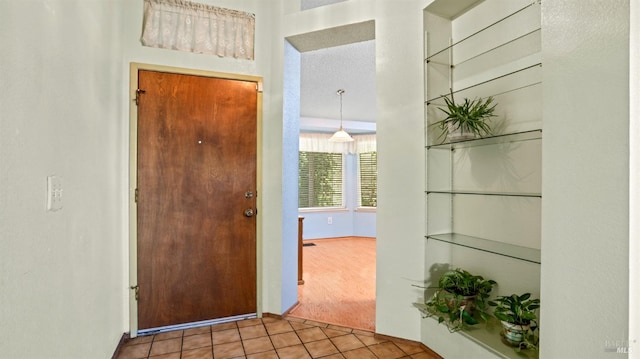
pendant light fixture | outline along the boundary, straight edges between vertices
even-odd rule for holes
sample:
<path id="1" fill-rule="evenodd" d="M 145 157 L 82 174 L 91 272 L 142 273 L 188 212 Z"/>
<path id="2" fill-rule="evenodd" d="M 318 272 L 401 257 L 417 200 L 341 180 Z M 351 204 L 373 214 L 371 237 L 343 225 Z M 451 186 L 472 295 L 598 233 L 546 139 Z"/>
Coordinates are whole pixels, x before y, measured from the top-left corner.
<path id="1" fill-rule="evenodd" d="M 340 127 L 338 131 L 334 133 L 332 137 L 328 140 L 331 142 L 350 142 L 355 140 L 347 133 L 347 132 L 343 130 L 342 123 L 342 96 L 345 92 L 345 90 L 344 89 L 340 89 L 336 91 L 338 92 L 337 93 L 340 97 Z"/>

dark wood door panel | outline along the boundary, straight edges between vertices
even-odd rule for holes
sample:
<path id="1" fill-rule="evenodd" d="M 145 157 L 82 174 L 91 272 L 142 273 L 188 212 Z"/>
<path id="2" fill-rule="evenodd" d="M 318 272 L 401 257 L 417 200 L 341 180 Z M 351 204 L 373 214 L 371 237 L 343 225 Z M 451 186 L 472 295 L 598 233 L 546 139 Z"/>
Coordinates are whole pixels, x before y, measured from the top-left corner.
<path id="1" fill-rule="evenodd" d="M 255 196 L 245 199 L 245 192 L 256 190 L 256 142 L 257 94 L 255 83 L 250 82 L 148 71 L 139 71 L 139 88 L 145 91 L 140 95 L 138 122 L 138 242 L 139 328 L 149 328 L 218 318 L 256 312 L 256 236 L 255 217 L 246 217 L 243 210 L 256 207 Z"/>

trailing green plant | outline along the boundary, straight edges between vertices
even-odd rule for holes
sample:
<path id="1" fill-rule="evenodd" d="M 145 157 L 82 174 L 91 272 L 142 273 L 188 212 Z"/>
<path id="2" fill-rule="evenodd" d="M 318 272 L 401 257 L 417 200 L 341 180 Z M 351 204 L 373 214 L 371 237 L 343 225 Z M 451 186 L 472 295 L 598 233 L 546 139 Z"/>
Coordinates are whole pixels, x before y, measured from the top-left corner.
<path id="1" fill-rule="evenodd" d="M 442 120 L 433 123 L 434 126 L 438 126 L 442 131 L 440 138 L 460 130 L 472 134 L 476 137 L 480 137 L 491 134 L 491 129 L 486 120 L 496 116 L 494 113 L 496 105 L 492 96 L 489 97 L 484 100 L 477 98 L 473 99 L 465 98 L 462 104 L 456 103 L 454 97 L 452 89 L 450 89 L 450 98 L 447 96 L 443 96 L 447 108 L 439 107 L 447 116 Z"/>
<path id="2" fill-rule="evenodd" d="M 538 327 L 536 310 L 540 307 L 540 299 L 531 299 L 531 293 L 525 293 L 519 296 L 515 294 L 508 296 L 501 296 L 494 300 L 487 303 L 491 306 L 495 307 L 493 315 L 500 320 L 514 325 L 523 330 L 522 342 L 517 344 L 517 350 L 524 349 L 537 349 L 538 338 L 537 333 Z"/>
<path id="3" fill-rule="evenodd" d="M 488 307 L 486 302 L 493 287 L 497 283 L 492 280 L 486 280 L 481 276 L 472 274 L 462 269 L 456 269 L 445 272 L 439 279 L 438 285 L 434 294 L 425 304 L 428 316 L 433 316 L 437 317 L 439 323 L 445 323 L 450 331 L 453 332 L 463 329 L 468 325 L 474 325 L 479 323 L 477 316 L 486 321 L 489 317 L 487 311 Z"/>

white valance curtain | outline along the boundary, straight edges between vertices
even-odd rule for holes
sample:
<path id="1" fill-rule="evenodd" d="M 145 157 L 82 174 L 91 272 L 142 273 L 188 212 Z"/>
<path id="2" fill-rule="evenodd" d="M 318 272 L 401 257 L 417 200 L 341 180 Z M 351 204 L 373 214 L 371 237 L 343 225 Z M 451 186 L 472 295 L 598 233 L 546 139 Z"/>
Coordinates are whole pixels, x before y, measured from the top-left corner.
<path id="1" fill-rule="evenodd" d="M 249 13 L 180 0 L 144 0 L 144 14 L 143 21 L 142 44 L 146 46 L 228 57 L 253 60 L 254 54 L 255 16 Z"/>
<path id="2" fill-rule="evenodd" d="M 354 154 L 359 153 L 372 152 L 376 151 L 376 135 L 353 135 L 354 141 L 343 143 L 330 142 L 329 139 L 332 135 L 331 134 L 315 133 L 300 133 L 299 140 L 299 151 L 310 152 L 346 153 Z"/>

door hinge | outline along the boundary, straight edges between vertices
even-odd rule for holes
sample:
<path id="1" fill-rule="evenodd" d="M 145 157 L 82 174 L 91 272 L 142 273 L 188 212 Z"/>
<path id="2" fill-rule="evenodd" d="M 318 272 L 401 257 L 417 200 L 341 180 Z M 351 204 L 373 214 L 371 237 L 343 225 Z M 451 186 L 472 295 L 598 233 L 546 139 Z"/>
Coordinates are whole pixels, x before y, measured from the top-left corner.
<path id="1" fill-rule="evenodd" d="M 138 201 L 138 189 L 136 188 L 134 192 L 134 200 L 136 204 Z"/>
<path id="2" fill-rule="evenodd" d="M 136 96 L 134 100 L 136 105 L 140 104 L 139 103 L 140 98 L 140 94 L 142 94 L 146 93 L 146 91 L 141 89 L 137 89 L 136 92 Z"/>
<path id="3" fill-rule="evenodd" d="M 139 285 L 134 285 L 136 286 L 131 286 L 130 289 L 135 291 L 135 298 L 137 302 L 139 299 Z"/>

